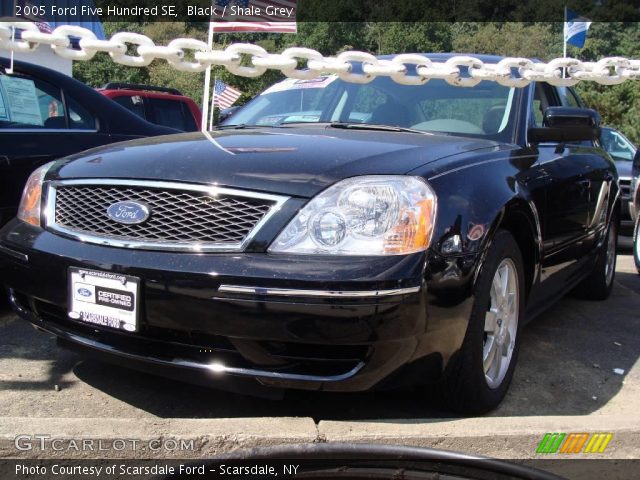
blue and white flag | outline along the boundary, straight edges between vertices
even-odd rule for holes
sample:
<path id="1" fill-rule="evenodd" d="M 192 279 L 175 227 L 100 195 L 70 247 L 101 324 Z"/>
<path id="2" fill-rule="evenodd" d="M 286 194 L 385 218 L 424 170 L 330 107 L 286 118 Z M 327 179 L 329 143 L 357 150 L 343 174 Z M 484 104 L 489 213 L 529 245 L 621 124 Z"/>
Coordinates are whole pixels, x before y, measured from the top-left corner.
<path id="1" fill-rule="evenodd" d="M 566 43 L 573 45 L 579 48 L 583 47 L 585 43 L 587 32 L 592 22 L 572 11 L 567 9 L 566 14 L 564 30 L 565 42 Z"/>

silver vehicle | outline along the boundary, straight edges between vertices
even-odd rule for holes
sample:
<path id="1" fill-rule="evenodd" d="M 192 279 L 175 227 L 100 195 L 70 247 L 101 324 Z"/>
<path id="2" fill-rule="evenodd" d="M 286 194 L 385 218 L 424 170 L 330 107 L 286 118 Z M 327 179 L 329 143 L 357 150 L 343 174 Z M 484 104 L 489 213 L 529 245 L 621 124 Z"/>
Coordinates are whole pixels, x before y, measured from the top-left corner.
<path id="1" fill-rule="evenodd" d="M 637 148 L 632 142 L 619 131 L 610 127 L 601 127 L 601 131 L 600 142 L 602 147 L 612 158 L 615 162 L 619 178 L 621 207 L 620 224 L 622 233 L 630 232 L 634 225 L 634 221 L 635 215 L 632 214 L 633 205 L 631 192 L 632 166 Z"/>

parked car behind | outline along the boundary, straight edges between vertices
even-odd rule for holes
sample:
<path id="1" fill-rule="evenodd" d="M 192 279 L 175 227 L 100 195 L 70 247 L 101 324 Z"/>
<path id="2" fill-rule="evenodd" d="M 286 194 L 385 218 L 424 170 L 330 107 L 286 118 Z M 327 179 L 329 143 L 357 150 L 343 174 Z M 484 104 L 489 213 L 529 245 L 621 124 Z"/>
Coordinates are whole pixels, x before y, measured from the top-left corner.
<path id="1" fill-rule="evenodd" d="M 178 89 L 156 86 L 112 82 L 104 85 L 98 91 L 147 121 L 186 132 L 199 131 L 201 123 L 201 111 L 197 104 L 190 98 L 184 95 Z"/>
<path id="2" fill-rule="evenodd" d="M 466 89 L 438 80 L 408 87 L 381 76 L 366 84 L 348 83 L 330 75 L 311 84 L 288 80 L 253 99 L 214 132 L 173 135 L 108 146 L 43 166 L 31 175 L 18 218 L 0 230 L 0 264 L 6 268 L 11 302 L 21 317 L 58 337 L 63 345 L 122 364 L 189 381 L 238 389 L 291 388 L 330 391 L 357 391 L 430 382 L 450 409 L 468 413 L 483 413 L 497 406 L 506 393 L 516 364 L 524 324 L 575 287 L 590 299 L 607 299 L 615 276 L 619 192 L 615 164 L 595 143 L 600 134 L 597 112 L 568 106 L 566 92 L 543 82 L 520 89 L 485 81 Z M 501 57 L 479 56 L 484 63 L 497 63 Z M 445 62 L 451 55 L 433 54 L 430 59 Z M 354 62 L 352 72 L 361 73 L 361 65 Z"/>
<path id="3" fill-rule="evenodd" d="M 44 67 L 16 61 L 13 74 L 7 74 L 10 60 L 0 57 L 0 226 L 15 216 L 22 191 L 28 177 L 35 169 L 52 160 L 100 145 L 138 138 L 173 133 L 177 130 L 152 124 L 143 120 L 82 83 L 68 76 Z M 101 161 L 100 157 L 95 157 L 94 162 Z"/>
<path id="4" fill-rule="evenodd" d="M 615 162 L 618 173 L 620 189 L 621 209 L 621 233 L 630 234 L 634 226 L 634 221 L 631 212 L 630 204 L 631 200 L 631 173 L 633 161 L 637 150 L 636 146 L 625 136 L 619 131 L 610 127 L 601 127 L 600 143 L 603 149 L 609 153 Z"/>

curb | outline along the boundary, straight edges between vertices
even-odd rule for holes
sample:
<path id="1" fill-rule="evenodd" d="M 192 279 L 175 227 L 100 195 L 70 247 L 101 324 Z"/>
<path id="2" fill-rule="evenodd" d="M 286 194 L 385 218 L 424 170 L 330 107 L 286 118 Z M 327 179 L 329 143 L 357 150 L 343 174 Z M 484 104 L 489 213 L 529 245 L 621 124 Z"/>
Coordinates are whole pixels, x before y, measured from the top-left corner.
<path id="1" fill-rule="evenodd" d="M 0 458 L 38 459 L 55 458 L 177 458 L 184 459 L 210 457 L 240 449 L 298 443 L 331 442 L 376 443 L 406 445 L 442 449 L 506 459 L 559 459 L 566 458 L 621 459 L 636 459 L 640 457 L 640 419 L 617 415 L 595 415 L 591 416 L 543 417 L 488 417 L 461 419 L 438 419 L 348 422 L 336 421 L 321 421 L 317 426 L 311 418 L 273 417 L 269 418 L 195 419 L 134 419 L 5 417 L 0 419 Z M 549 432 L 613 432 L 613 438 L 604 454 L 567 454 L 537 455 L 536 449 L 544 434 Z M 16 448 L 16 438 L 19 434 L 21 449 Z"/>

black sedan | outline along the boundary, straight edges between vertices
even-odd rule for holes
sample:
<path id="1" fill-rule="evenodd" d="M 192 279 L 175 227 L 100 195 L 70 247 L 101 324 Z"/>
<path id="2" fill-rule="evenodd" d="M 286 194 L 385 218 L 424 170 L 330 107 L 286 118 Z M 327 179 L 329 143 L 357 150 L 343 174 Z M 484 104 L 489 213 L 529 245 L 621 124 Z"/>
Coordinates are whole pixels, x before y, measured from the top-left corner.
<path id="1" fill-rule="evenodd" d="M 402 86 L 385 77 L 357 85 L 329 76 L 313 80 L 286 80 L 258 95 L 216 131 L 137 140 L 96 149 L 42 166 L 29 179 L 17 218 L 0 231 L 0 256 L 13 306 L 22 318 L 57 336 L 61 344 L 125 365 L 208 385 L 268 394 L 291 388 L 332 391 L 358 391 L 429 382 L 451 409 L 469 413 L 486 412 L 500 403 L 512 378 L 524 324 L 575 287 L 590 299 L 606 299 L 611 290 L 615 271 L 619 192 L 615 164 L 595 144 L 600 132 L 597 112 L 568 106 L 567 91 L 540 82 L 519 90 L 484 81 L 471 88 L 460 88 L 438 79 L 418 86 Z"/>
<path id="2" fill-rule="evenodd" d="M 10 63 L 8 59 L 0 57 L 0 226 L 15 216 L 23 187 L 29 175 L 38 167 L 52 160 L 93 147 L 136 138 L 176 133 L 176 130 L 149 123 L 82 83 L 62 73 L 37 65 L 15 61 L 13 73 L 8 73 Z"/>

